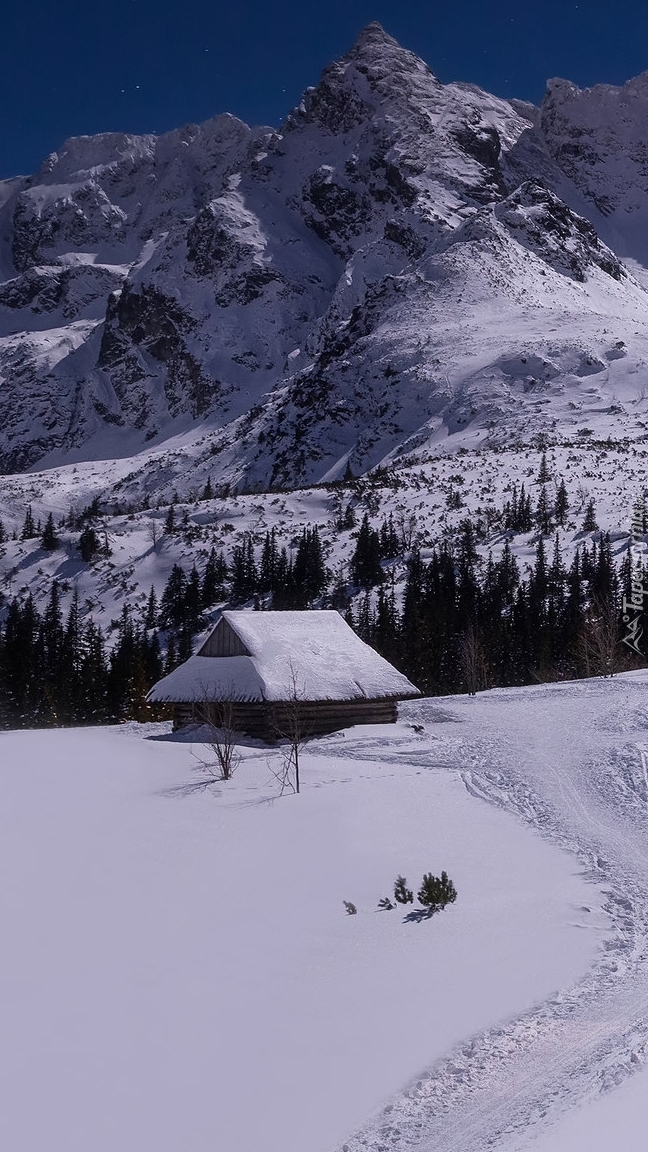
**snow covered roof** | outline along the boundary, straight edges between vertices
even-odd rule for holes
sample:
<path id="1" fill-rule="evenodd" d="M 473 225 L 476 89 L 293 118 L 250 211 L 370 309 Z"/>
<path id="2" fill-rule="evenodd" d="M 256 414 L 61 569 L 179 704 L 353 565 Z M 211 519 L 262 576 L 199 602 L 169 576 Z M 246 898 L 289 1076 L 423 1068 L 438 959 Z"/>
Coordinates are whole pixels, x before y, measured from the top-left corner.
<path id="1" fill-rule="evenodd" d="M 238 639 L 246 654 L 226 655 L 195 655 L 157 683 L 148 695 L 155 702 L 193 702 L 224 699 L 259 701 L 278 701 L 290 698 L 293 688 L 293 674 L 298 697 L 311 701 L 343 701 L 357 699 L 402 698 L 420 694 L 412 683 L 359 638 L 336 611 L 259 612 L 242 610 L 224 611 L 201 650 L 205 651 L 217 629 L 225 623 Z"/>

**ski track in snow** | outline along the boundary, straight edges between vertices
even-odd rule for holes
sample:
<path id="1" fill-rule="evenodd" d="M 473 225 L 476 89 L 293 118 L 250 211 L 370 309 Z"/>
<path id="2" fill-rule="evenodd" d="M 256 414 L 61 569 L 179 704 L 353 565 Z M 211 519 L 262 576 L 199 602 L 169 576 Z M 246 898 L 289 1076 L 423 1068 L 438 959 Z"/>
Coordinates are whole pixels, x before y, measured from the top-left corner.
<path id="1" fill-rule="evenodd" d="M 600 681 L 508 692 L 511 706 L 507 724 L 495 726 L 489 703 L 497 693 L 436 703 L 413 703 L 406 715 L 421 724 L 442 720 L 461 720 L 462 725 L 443 725 L 437 751 L 429 745 L 432 727 L 417 741 L 406 739 L 390 753 L 376 741 L 376 759 L 422 770 L 448 770 L 458 773 L 469 793 L 516 815 L 542 835 L 577 858 L 585 876 L 604 893 L 610 922 L 598 960 L 581 980 L 522 1015 L 470 1038 L 415 1080 L 335 1152 L 481 1152 L 485 1149 L 521 1149 L 565 1112 L 618 1086 L 648 1059 L 648 757 L 647 721 L 643 705 L 648 676 L 601 685 Z M 346 755 L 366 759 L 372 747 L 347 741 Z"/>

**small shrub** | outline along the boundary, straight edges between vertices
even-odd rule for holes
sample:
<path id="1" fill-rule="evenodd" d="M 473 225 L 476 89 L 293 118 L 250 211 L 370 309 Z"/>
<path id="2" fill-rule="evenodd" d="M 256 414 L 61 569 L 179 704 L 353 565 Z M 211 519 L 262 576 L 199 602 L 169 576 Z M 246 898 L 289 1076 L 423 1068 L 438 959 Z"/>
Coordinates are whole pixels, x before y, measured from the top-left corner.
<path id="1" fill-rule="evenodd" d="M 378 910 L 392 910 L 395 908 L 395 904 L 391 900 L 389 897 L 383 897 L 378 903 Z"/>
<path id="2" fill-rule="evenodd" d="M 355 905 L 351 902 L 343 900 L 344 907 L 348 915 L 353 915 L 357 914 L 357 909 Z"/>

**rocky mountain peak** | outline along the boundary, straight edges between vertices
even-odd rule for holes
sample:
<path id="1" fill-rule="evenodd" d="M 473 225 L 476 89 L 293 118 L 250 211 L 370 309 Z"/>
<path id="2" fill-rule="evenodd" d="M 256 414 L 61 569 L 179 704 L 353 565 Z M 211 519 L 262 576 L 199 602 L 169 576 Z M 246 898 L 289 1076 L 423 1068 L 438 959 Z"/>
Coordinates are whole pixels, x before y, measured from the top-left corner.
<path id="1" fill-rule="evenodd" d="M 382 106 L 389 103 L 396 107 L 419 104 L 429 88 L 442 87 L 425 62 L 414 53 L 404 48 L 377 23 L 371 23 L 364 28 L 350 50 L 342 57 L 325 68 L 317 86 L 307 89 L 300 106 L 288 118 L 283 130 L 289 130 L 306 119 L 317 123 L 328 131 L 348 132 Z"/>
<path id="2" fill-rule="evenodd" d="M 400 73 L 407 72 L 423 73 L 428 76 L 432 75 L 430 68 L 422 59 L 413 52 L 403 47 L 375 21 L 363 28 L 352 47 L 341 59 L 342 66 L 353 64 L 361 71 L 370 76 L 375 68 L 382 72 L 387 62 Z"/>
<path id="3" fill-rule="evenodd" d="M 383 50 L 388 49 L 402 51 L 398 42 L 386 32 L 382 25 L 376 21 L 371 21 L 361 31 L 347 56 L 360 55 L 366 52 L 372 52 L 376 49 Z"/>
<path id="4" fill-rule="evenodd" d="M 423 77 L 438 83 L 428 65 L 413 52 L 403 47 L 383 29 L 379 23 L 372 22 L 362 30 L 353 46 L 341 59 L 339 63 L 342 70 L 353 70 L 365 77 L 372 87 L 377 87 L 391 79 L 393 83 L 389 85 L 389 90 L 394 91 L 394 84 L 402 83 L 406 78 Z"/>
<path id="5" fill-rule="evenodd" d="M 424 62 L 373 23 L 365 27 L 346 56 L 328 66 L 280 131 L 253 129 L 227 114 L 156 137 L 112 133 L 68 140 L 29 181 L 0 186 L 0 467 L 16 470 L 104 451 L 107 437 L 115 454 L 159 443 L 202 422 L 213 437 L 213 475 L 235 475 L 255 484 L 317 479 L 349 459 L 356 474 L 397 452 L 501 420 L 505 428 L 541 427 L 544 409 L 521 409 L 514 419 L 502 398 L 519 388 L 509 366 L 551 360 L 552 378 L 569 380 L 573 364 L 602 364 L 613 332 L 617 340 L 642 331 L 648 304 L 640 285 L 617 260 L 619 235 L 637 260 L 648 231 L 647 77 L 617 89 L 606 86 L 581 91 L 564 79 L 551 81 L 540 111 L 497 98 L 470 84 L 441 84 Z M 542 309 L 563 352 L 552 360 L 544 346 Z M 525 369 L 518 405 L 539 386 Z"/>

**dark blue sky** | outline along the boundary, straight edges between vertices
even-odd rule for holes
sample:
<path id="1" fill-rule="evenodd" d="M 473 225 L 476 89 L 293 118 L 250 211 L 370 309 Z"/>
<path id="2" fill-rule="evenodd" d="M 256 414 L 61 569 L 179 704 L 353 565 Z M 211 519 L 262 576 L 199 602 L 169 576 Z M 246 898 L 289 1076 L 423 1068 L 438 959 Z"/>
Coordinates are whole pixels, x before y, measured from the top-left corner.
<path id="1" fill-rule="evenodd" d="M 106 0 L 6 0 L 0 18 L 0 177 L 31 171 L 68 136 L 108 130 L 160 132 L 228 110 L 250 122 L 278 124 L 307 85 L 316 83 L 324 64 L 348 50 L 362 26 L 377 18 L 390 34 L 421 55 L 442 80 L 469 80 L 500 94 L 540 101 L 547 77 L 562 75 L 583 86 L 599 82 L 621 83 L 648 68 L 648 4 L 643 0 L 549 0 L 531 5 L 521 0 L 405 0 L 392 4 L 381 0 L 325 0 L 321 2 L 234 0 L 226 5 L 216 0 Z"/>

